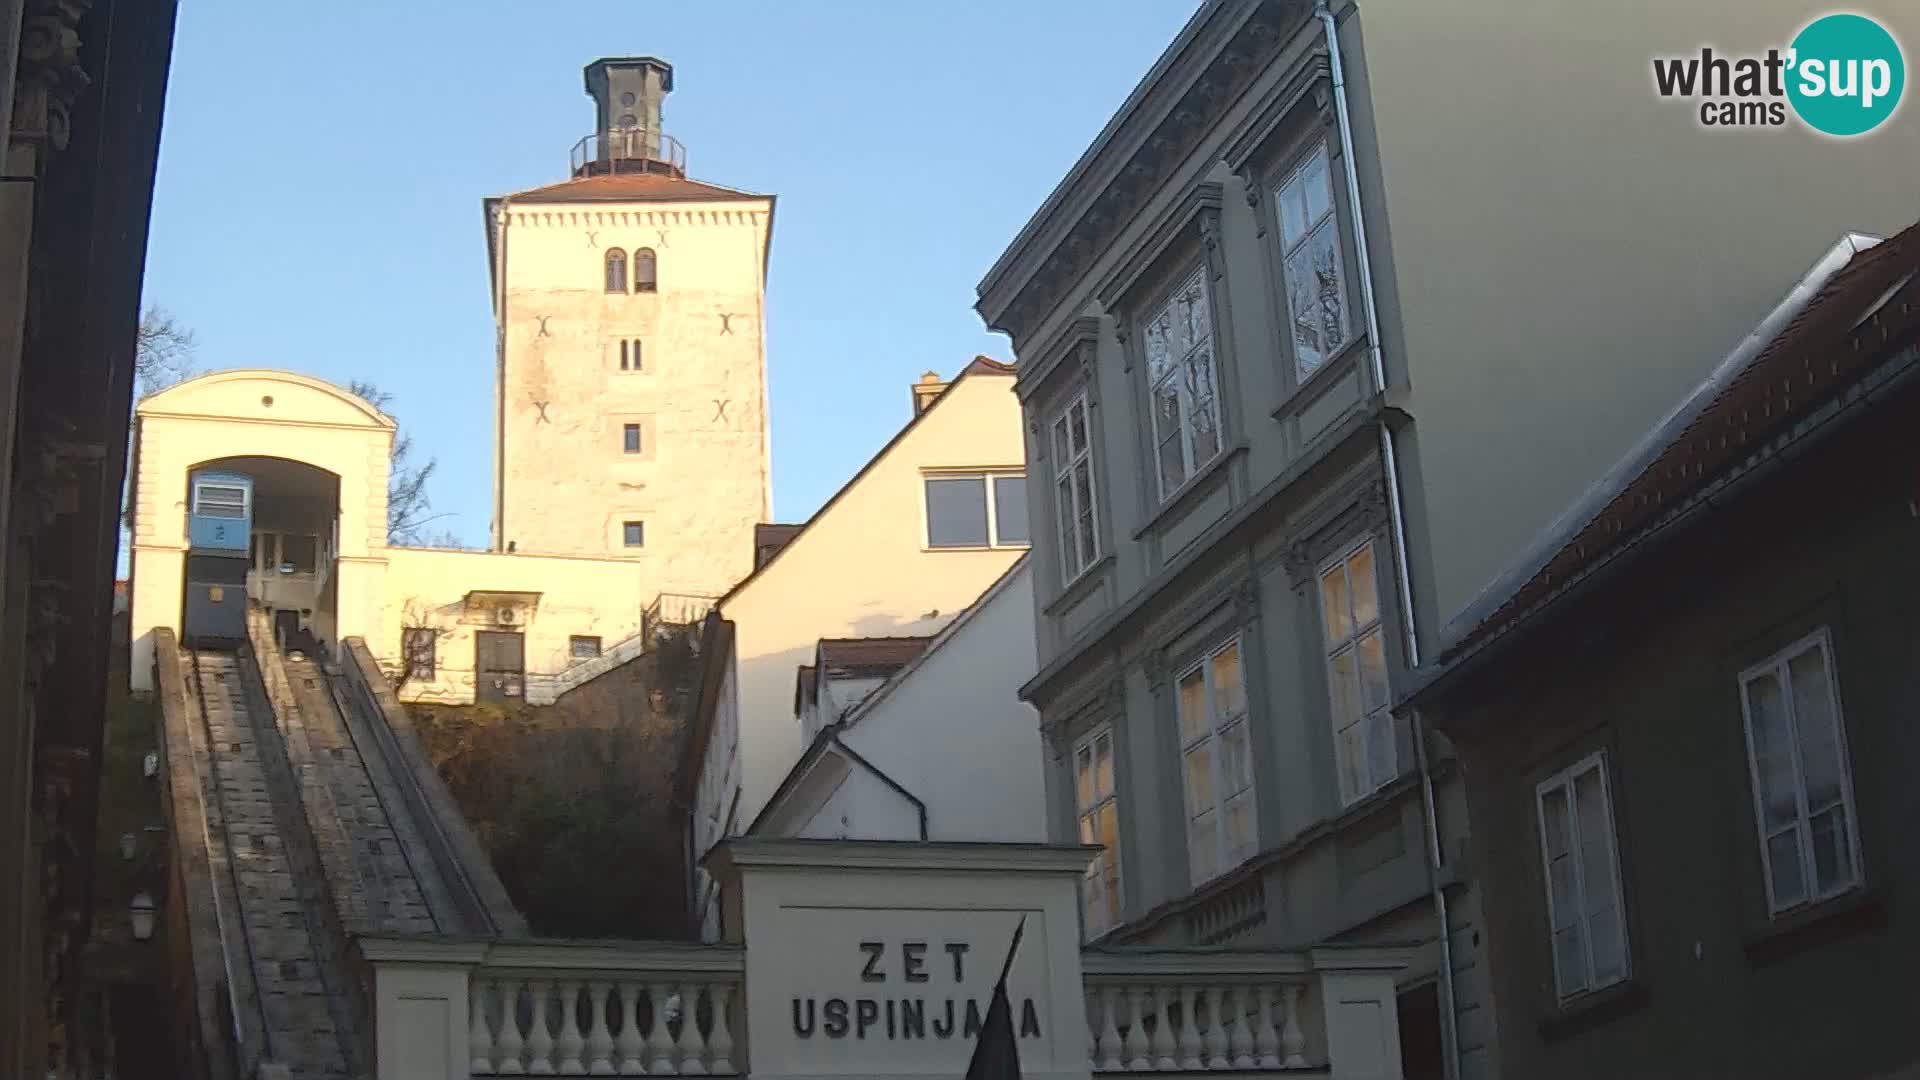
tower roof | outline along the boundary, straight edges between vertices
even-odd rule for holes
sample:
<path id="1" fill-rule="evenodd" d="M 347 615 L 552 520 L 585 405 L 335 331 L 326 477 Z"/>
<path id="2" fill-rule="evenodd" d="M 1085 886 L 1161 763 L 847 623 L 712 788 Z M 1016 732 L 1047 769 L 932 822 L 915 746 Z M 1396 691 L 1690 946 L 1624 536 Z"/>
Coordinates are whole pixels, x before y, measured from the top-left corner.
<path id="1" fill-rule="evenodd" d="M 692 180 L 664 172 L 621 172 L 584 176 L 511 194 L 504 197 L 515 203 L 559 203 L 581 201 L 614 202 L 649 201 L 684 201 L 770 198 L 765 195 Z"/>

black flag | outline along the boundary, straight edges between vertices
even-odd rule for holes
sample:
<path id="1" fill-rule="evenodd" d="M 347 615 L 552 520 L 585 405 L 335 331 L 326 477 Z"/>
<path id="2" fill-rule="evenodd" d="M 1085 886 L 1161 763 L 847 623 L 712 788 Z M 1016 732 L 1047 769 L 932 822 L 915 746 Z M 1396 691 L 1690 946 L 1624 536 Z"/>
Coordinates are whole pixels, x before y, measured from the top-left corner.
<path id="1" fill-rule="evenodd" d="M 1008 975 L 1023 934 L 1025 919 L 1023 915 L 1014 935 L 1003 969 L 995 986 L 989 1009 L 976 1038 L 976 1043 L 966 1074 L 966 1080 L 1020 1080 L 1021 1075 L 1015 1030 L 1006 985 Z"/>

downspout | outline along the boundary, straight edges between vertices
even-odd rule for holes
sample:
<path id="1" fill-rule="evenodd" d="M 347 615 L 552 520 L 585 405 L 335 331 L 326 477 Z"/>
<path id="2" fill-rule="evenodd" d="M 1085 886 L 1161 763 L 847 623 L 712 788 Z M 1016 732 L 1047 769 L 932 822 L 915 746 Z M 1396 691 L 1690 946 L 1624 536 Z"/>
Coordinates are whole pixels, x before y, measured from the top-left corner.
<path id="1" fill-rule="evenodd" d="M 1368 338 L 1368 355 L 1375 393 L 1384 393 L 1387 385 L 1373 277 L 1353 139 L 1337 20 L 1326 0 L 1316 0 L 1315 12 L 1324 32 L 1339 134 Z M 1440 980 L 1444 996 L 1442 1018 L 1445 1035 L 1447 1075 L 1456 1079 L 1461 1076 L 1456 996 L 1447 899 L 1442 882 L 1442 863 L 1436 801 L 1424 722 L 1418 710 L 1412 712 L 1412 736 L 1420 779 L 1426 840 L 1429 886 L 1437 924 L 1441 956 Z M 1421 661 L 1408 558 L 1403 503 L 1393 431 L 1383 418 L 1378 429 L 1388 508 L 1407 669 L 1416 669 Z"/>

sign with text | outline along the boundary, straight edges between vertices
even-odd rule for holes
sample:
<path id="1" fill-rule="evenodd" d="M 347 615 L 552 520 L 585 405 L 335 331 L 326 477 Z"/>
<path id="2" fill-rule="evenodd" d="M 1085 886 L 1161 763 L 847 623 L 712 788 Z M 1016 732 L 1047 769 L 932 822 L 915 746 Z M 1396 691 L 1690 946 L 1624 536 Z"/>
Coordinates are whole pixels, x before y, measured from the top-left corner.
<path id="1" fill-rule="evenodd" d="M 858 909 L 834 907 L 782 907 L 777 971 L 759 953 L 768 943 L 755 941 L 754 978 L 778 981 L 777 993 L 760 997 L 761 1002 L 779 1000 L 785 1012 L 779 1027 L 760 1025 L 762 1035 L 778 1033 L 780 1072 L 943 1073 L 957 1077 L 964 1071 L 1022 913 L 1017 911 L 957 909 Z M 1043 920 L 1031 917 L 1007 980 L 1015 1031 L 1023 1046 L 1054 1038 Z"/>

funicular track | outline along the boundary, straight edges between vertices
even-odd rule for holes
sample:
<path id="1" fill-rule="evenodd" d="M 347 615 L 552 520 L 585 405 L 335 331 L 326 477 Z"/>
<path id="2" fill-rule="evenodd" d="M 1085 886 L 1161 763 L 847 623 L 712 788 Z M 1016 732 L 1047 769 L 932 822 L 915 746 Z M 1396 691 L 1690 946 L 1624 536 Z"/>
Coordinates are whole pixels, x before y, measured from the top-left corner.
<path id="1" fill-rule="evenodd" d="M 206 751 L 195 764 L 206 800 L 208 855 L 224 919 L 230 914 L 239 925 L 222 924 L 235 1029 L 241 1045 L 243 1076 L 259 1061 L 284 1065 L 292 1077 L 343 1077 L 363 1074 L 348 1001 L 342 941 L 325 890 L 309 887 L 316 869 L 295 779 L 250 654 L 196 648 L 182 650 L 190 698 Z"/>

